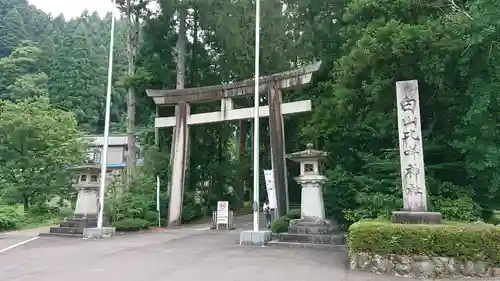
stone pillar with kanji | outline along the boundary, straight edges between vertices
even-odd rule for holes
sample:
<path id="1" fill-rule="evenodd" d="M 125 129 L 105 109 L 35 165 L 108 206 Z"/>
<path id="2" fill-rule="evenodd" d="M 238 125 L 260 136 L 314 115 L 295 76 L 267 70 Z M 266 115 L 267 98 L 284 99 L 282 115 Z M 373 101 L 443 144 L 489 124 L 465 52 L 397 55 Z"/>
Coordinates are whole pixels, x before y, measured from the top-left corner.
<path id="1" fill-rule="evenodd" d="M 437 212 L 428 212 L 427 205 L 427 195 L 425 175 L 424 155 L 421 128 L 421 121 L 419 99 L 418 84 L 418 80 L 410 80 L 396 82 L 399 145 L 403 200 L 403 211 L 397 211 L 393 212 L 392 220 L 396 223 L 441 223 L 441 214 Z"/>

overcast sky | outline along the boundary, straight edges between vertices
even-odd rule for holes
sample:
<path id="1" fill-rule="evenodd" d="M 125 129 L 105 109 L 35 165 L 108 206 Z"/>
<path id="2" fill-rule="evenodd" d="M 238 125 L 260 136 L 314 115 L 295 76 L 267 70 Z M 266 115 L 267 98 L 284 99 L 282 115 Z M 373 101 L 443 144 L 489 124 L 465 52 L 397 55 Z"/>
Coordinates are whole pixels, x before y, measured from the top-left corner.
<path id="1" fill-rule="evenodd" d="M 111 1 L 109 0 L 47 0 L 29 0 L 29 3 L 36 6 L 40 9 L 47 13 L 51 13 L 54 17 L 62 13 L 64 14 L 66 18 L 70 18 L 78 16 L 86 9 L 91 12 L 96 11 L 103 17 L 111 8 Z"/>

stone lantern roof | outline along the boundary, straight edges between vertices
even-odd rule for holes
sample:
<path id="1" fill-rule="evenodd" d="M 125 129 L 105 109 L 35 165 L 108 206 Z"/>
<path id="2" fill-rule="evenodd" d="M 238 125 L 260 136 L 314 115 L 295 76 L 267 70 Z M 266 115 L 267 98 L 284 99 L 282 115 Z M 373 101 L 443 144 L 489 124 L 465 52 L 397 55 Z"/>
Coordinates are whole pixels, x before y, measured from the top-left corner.
<path id="1" fill-rule="evenodd" d="M 323 159 L 327 157 L 328 153 L 326 152 L 313 149 L 313 144 L 309 142 L 306 146 L 306 150 L 293 153 L 287 155 L 287 158 L 294 162 L 313 161 L 318 161 Z"/>

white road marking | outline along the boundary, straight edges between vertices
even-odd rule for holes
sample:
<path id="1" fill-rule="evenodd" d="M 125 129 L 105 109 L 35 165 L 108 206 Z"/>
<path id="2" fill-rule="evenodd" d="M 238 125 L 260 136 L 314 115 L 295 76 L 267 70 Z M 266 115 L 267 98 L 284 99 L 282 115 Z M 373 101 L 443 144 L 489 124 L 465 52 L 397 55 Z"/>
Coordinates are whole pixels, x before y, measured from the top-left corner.
<path id="1" fill-rule="evenodd" d="M 195 229 L 198 231 L 202 231 L 211 229 L 209 228 L 211 227 L 207 227 L 200 229 Z"/>
<path id="2" fill-rule="evenodd" d="M 39 238 L 39 236 L 37 236 L 26 240 L 13 245 L 6 248 L 0 250 L 0 253 L 2 253 L 17 247 L 28 243 L 35 240 Z"/>

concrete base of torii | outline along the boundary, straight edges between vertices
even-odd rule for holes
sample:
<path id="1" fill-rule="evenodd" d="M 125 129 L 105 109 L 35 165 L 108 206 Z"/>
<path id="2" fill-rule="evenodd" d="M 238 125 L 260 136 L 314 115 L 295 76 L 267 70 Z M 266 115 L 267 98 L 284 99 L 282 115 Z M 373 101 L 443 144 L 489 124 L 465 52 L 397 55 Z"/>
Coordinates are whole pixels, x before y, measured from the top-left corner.
<path id="1" fill-rule="evenodd" d="M 272 238 L 272 232 L 270 231 L 265 230 L 261 231 L 256 231 L 250 230 L 248 231 L 242 231 L 240 234 L 240 245 L 245 245 L 262 246 L 266 245 Z"/>

